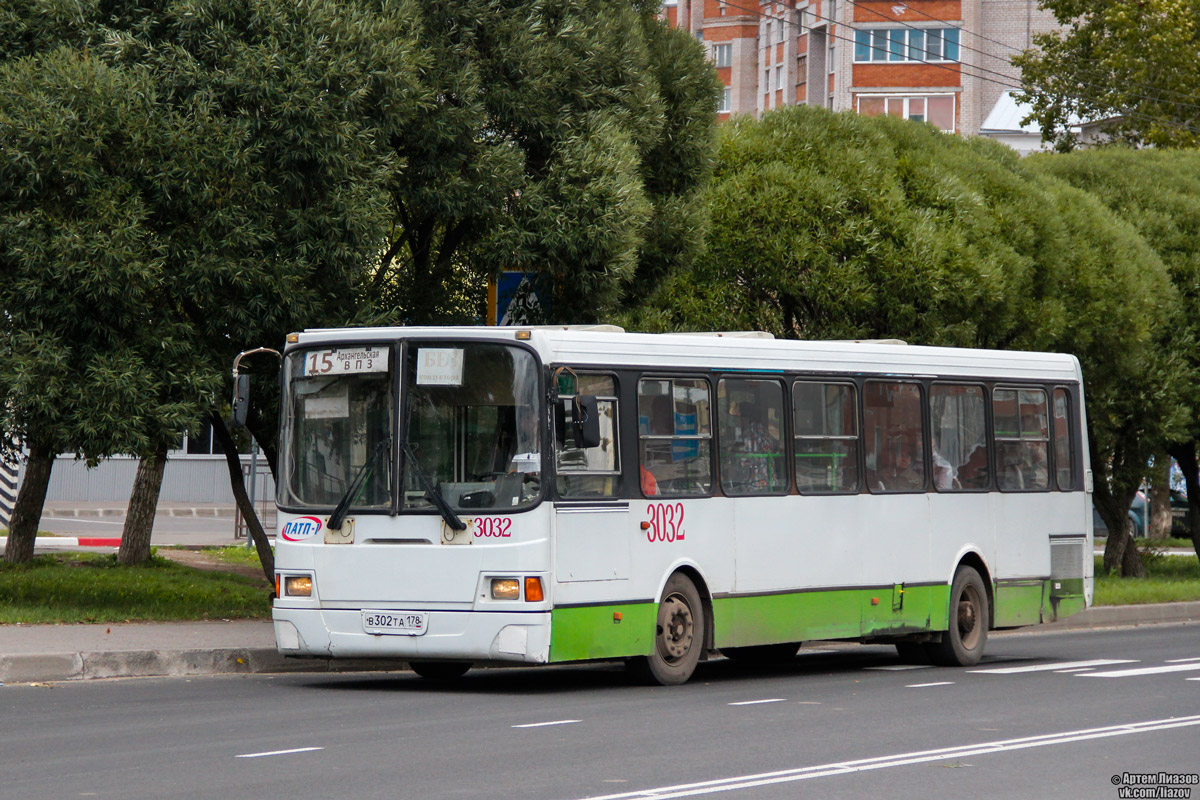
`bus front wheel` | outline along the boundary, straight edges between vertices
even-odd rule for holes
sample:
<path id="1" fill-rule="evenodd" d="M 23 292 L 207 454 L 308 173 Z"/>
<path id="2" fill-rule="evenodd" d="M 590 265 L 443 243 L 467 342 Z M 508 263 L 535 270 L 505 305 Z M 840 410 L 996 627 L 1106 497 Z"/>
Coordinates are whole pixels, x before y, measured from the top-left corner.
<path id="1" fill-rule="evenodd" d="M 944 666 L 971 666 L 977 664 L 982 656 L 987 639 L 989 615 L 988 597 L 984 583 L 978 572 L 970 566 L 961 566 L 956 573 L 951 587 L 949 611 L 949 630 L 942 634 L 941 641 L 928 643 L 928 653 L 933 663 Z"/>
<path id="2" fill-rule="evenodd" d="M 649 656 L 630 659 L 629 666 L 633 672 L 645 681 L 664 685 L 677 685 L 685 683 L 691 676 L 699 660 L 705 641 L 705 614 L 699 594 L 692 581 L 684 575 L 676 573 L 667 581 L 658 608 L 653 654 Z"/>
<path id="3" fill-rule="evenodd" d="M 408 664 L 411 670 L 424 679 L 439 681 L 444 681 L 456 679 L 464 675 L 471 667 L 471 662 L 433 661 L 419 661 Z"/>

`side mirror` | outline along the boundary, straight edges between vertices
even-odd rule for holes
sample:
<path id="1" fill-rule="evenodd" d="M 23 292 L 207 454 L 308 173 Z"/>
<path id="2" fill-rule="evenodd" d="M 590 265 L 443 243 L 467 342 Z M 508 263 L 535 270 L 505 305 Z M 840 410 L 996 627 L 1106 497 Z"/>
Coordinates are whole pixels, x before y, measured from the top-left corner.
<path id="1" fill-rule="evenodd" d="M 597 398 L 593 395 L 576 395 L 573 401 L 572 424 L 573 434 L 576 447 L 580 449 L 596 447 L 601 444 L 600 422 Z"/>
<path id="2" fill-rule="evenodd" d="M 233 427 L 244 427 L 247 419 L 249 409 L 250 375 L 242 374 L 236 377 L 232 405 Z"/>
<path id="3" fill-rule="evenodd" d="M 570 438 L 576 448 L 583 449 L 599 446 L 601 442 L 600 423 L 597 398 L 591 395 L 577 395 L 572 398 L 564 398 L 554 405 L 554 420 L 555 434 L 558 441 L 564 443 Z"/>

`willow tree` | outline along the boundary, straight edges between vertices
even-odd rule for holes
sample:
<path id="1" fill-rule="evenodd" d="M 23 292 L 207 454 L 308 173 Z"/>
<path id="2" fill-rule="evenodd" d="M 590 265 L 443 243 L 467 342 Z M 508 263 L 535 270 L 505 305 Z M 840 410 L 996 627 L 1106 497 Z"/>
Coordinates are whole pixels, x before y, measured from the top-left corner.
<path id="1" fill-rule="evenodd" d="M 673 272 L 628 318 L 631 325 L 654 329 L 761 329 L 786 338 L 898 338 L 921 344 L 1070 352 L 1081 360 L 1086 387 L 1092 466 L 1097 475 L 1097 506 L 1112 530 L 1125 531 L 1119 523 L 1138 484 L 1149 444 L 1180 422 L 1170 386 L 1177 376 L 1177 363 L 1160 349 L 1157 333 L 1176 302 L 1163 262 L 1137 231 L 1084 192 L 1027 167 L 1008 149 L 985 140 L 963 140 L 918 123 L 800 107 L 733 122 L 722 131 L 713 181 L 707 193 L 711 218 L 706 250 L 693 268 Z M 1124 549 L 1123 569 L 1134 574 L 1142 569 L 1135 548 Z"/>

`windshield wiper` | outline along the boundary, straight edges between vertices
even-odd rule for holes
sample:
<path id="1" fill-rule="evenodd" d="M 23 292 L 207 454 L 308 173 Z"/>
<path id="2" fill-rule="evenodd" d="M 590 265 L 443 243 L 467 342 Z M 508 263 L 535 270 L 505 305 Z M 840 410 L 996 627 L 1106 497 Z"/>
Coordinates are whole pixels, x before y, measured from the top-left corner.
<path id="1" fill-rule="evenodd" d="M 359 469 L 346 491 L 340 499 L 327 523 L 327 527 L 334 530 L 340 530 L 345 517 L 352 501 L 356 499 L 367 479 L 370 475 L 374 464 L 381 454 L 387 451 L 391 443 L 391 438 L 389 437 L 378 442 L 372 453 Z"/>
<path id="2" fill-rule="evenodd" d="M 422 470 L 416 457 L 407 441 L 402 439 L 401 447 L 427 496 L 435 506 L 448 526 L 455 531 L 464 531 L 468 527 L 456 514 L 451 508 L 439 490 Z"/>

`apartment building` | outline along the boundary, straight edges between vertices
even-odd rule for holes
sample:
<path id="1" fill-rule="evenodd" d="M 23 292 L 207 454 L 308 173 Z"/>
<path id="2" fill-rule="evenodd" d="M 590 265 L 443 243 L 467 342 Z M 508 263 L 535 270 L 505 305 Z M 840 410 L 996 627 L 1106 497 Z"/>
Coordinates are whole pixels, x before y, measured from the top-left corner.
<path id="1" fill-rule="evenodd" d="M 664 17 L 703 41 L 726 87 L 720 110 L 723 118 L 735 113 L 756 115 L 786 105 L 807 104 L 874 115 L 886 113 L 929 122 L 947 131 L 974 136 L 1005 93 L 1019 87 L 1019 73 L 1009 58 L 1032 45 L 1032 36 L 1057 26 L 1052 14 L 1039 8 L 1036 0 L 789 0 L 756 3 L 751 0 L 676 0 L 664 3 Z"/>

